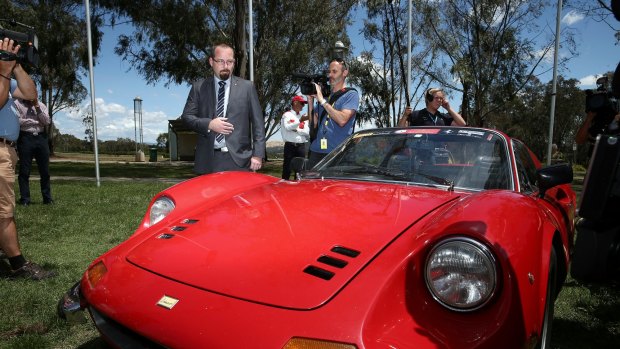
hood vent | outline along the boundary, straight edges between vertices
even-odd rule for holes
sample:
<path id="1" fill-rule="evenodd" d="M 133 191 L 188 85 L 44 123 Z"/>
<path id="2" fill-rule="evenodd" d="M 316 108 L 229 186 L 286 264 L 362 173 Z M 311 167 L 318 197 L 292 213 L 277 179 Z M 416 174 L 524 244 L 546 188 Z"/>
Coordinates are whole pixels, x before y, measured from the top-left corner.
<path id="1" fill-rule="evenodd" d="M 335 272 L 313 265 L 311 265 L 302 270 L 306 273 L 325 280 L 330 280 L 335 274 Z M 325 254 L 317 258 L 317 262 L 321 263 L 328 266 L 336 268 L 341 269 L 345 268 L 349 262 L 345 260 L 327 255 Z M 349 258 L 355 258 L 359 256 L 360 252 L 346 247 L 340 246 L 333 246 L 330 251 L 345 256 Z"/>
<path id="2" fill-rule="evenodd" d="M 336 253 L 341 254 L 348 257 L 355 258 L 360 254 L 360 252 L 355 250 L 340 246 L 334 246 L 331 250 L 331 251 Z"/>

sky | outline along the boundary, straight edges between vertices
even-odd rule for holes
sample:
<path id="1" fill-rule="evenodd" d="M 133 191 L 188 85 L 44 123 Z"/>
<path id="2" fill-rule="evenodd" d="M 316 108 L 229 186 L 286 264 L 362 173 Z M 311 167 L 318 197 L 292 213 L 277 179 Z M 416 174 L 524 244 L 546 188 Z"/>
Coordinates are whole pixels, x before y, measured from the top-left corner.
<path id="1" fill-rule="evenodd" d="M 131 33 L 131 29 L 127 24 L 114 27 L 105 29 L 100 53 L 93 72 L 97 123 L 97 136 L 99 140 L 115 140 L 119 138 L 135 139 L 136 131 L 140 139 L 134 119 L 134 98 L 139 97 L 142 101 L 142 131 L 144 143 L 153 144 L 159 134 L 168 132 L 168 120 L 177 119 L 181 114 L 190 88 L 189 84 L 165 86 L 164 81 L 150 86 L 130 65 L 114 53 L 114 48 L 118 35 Z M 579 55 L 571 59 L 566 69 L 557 73 L 567 78 L 574 78 L 579 80 L 583 89 L 595 88 L 595 78 L 609 71 L 614 71 L 620 59 L 620 46 L 615 45 L 614 32 L 607 24 L 589 19 L 564 9 L 562 13 L 561 31 L 570 30 L 574 32 Z M 57 112 L 54 117 L 55 124 L 62 134 L 71 134 L 81 139 L 85 137 L 82 121 L 85 112 L 90 111 L 90 96 L 78 110 Z M 358 20 L 349 29 L 348 33 L 352 40 L 352 48 L 353 55 L 367 45 L 359 34 L 361 24 Z M 557 9 L 550 9 L 539 19 L 544 23 L 543 34 L 550 36 L 554 35 Z M 552 81 L 552 59 L 551 55 L 544 63 L 549 67 L 548 72 L 538 78 L 543 82 Z M 82 81 L 90 93 L 90 78 L 86 75 Z M 281 141 L 281 136 L 277 133 L 267 141 Z M 452 106 L 458 106 L 460 101 L 451 101 Z M 560 49 L 560 58 L 567 53 Z"/>

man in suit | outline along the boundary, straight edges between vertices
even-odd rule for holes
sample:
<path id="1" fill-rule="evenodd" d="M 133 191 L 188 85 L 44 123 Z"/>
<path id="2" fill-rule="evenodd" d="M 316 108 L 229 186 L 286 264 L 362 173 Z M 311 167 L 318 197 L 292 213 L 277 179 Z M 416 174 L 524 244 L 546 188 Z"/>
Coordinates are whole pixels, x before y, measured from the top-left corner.
<path id="1" fill-rule="evenodd" d="M 232 75 L 235 62 L 233 49 L 225 44 L 219 44 L 213 48 L 209 63 L 213 70 L 213 76 L 195 82 L 192 86 L 181 117 L 185 124 L 199 134 L 195 152 L 195 162 L 194 171 L 198 174 L 203 174 L 224 171 L 240 171 L 259 170 L 262 166 L 262 160 L 265 156 L 265 136 L 264 119 L 256 90 L 252 82 Z"/>

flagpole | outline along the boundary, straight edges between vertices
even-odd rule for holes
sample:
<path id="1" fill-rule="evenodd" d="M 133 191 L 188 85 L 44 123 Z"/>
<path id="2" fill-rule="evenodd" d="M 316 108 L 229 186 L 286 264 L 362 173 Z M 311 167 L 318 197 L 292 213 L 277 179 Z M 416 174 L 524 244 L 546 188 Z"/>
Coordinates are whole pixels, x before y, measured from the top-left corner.
<path id="1" fill-rule="evenodd" d="M 550 122 L 548 139 L 547 156 L 547 165 L 551 165 L 552 147 L 553 139 L 554 123 L 555 105 L 556 101 L 557 81 L 557 70 L 559 50 L 560 32 L 560 27 L 562 4 L 562 0 L 558 0 L 556 23 L 555 47 L 554 56 L 553 74 L 552 91 L 551 99 Z"/>
<path id="2" fill-rule="evenodd" d="M 96 184 L 98 188 L 100 185 L 99 160 L 98 151 L 97 128 L 96 116 L 95 111 L 95 101 L 94 78 L 93 66 L 92 49 L 91 28 L 90 17 L 89 0 L 84 0 L 86 16 L 87 37 L 88 49 L 88 60 L 89 66 L 90 86 L 91 110 L 93 121 L 93 131 L 95 163 L 96 175 Z"/>

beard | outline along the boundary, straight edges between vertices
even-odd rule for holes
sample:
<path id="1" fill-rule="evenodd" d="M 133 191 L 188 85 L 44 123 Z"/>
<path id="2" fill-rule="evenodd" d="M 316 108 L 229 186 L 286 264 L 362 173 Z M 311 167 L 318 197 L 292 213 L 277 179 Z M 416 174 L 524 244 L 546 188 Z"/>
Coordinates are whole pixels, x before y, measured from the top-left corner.
<path id="1" fill-rule="evenodd" d="M 219 78 L 222 80 L 228 80 L 231 74 L 231 71 L 229 70 L 221 70 L 219 73 Z"/>

